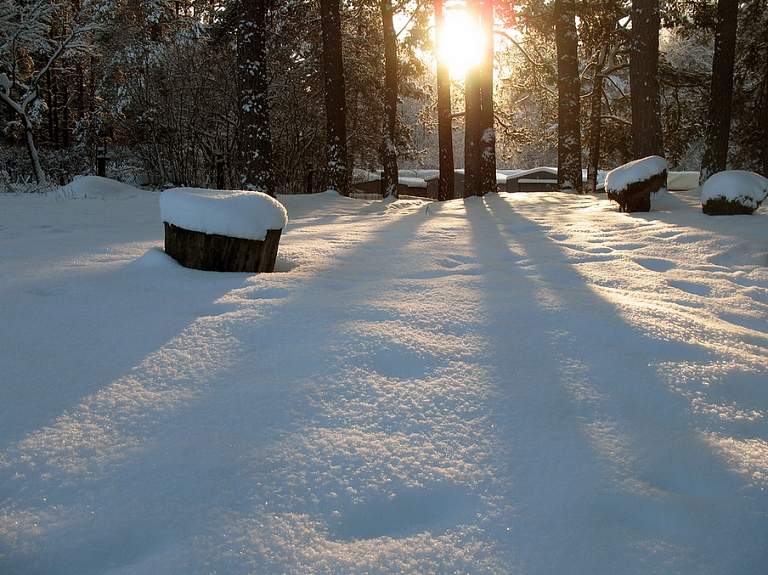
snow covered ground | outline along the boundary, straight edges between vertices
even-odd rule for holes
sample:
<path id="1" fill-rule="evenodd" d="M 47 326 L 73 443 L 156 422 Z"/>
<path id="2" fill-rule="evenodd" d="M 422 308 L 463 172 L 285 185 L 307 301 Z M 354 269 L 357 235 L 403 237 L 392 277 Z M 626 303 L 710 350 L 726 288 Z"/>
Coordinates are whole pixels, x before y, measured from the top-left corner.
<path id="1" fill-rule="evenodd" d="M 704 216 L 695 192 L 664 194 L 649 214 L 623 214 L 604 198 L 553 193 L 500 195 L 448 202 L 351 200 L 332 193 L 281 197 L 289 216 L 274 275 L 221 274 L 183 269 L 163 253 L 158 195 L 88 177 L 54 196 L 0 194 L 0 574 L 9 575 L 377 574 L 765 574 L 768 558 L 768 218 L 765 206 L 751 216 Z"/>

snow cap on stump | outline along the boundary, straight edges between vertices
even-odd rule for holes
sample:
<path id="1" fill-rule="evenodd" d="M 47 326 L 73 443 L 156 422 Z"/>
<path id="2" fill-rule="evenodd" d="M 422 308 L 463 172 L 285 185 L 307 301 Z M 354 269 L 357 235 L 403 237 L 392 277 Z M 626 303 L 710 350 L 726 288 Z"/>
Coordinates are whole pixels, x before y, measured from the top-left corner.
<path id="1" fill-rule="evenodd" d="M 648 180 L 655 176 L 666 173 L 668 166 L 666 159 L 660 156 L 650 156 L 645 158 L 633 161 L 618 167 L 608 172 L 605 181 L 605 189 L 614 192 L 620 192 L 626 190 L 630 184 Z"/>
<path id="2" fill-rule="evenodd" d="M 701 196 L 702 210 L 709 215 L 752 214 L 768 196 L 768 179 L 758 174 L 741 170 L 732 170 L 715 173 L 702 185 Z"/>
<path id="3" fill-rule="evenodd" d="M 645 158 L 628 163 L 610 171 L 606 176 L 605 185 L 605 191 L 608 198 L 618 203 L 621 212 L 648 212 L 651 208 L 651 196 L 656 193 L 666 188 L 668 171 L 667 161 L 661 156 L 650 156 Z"/>
<path id="4" fill-rule="evenodd" d="M 288 214 L 283 205 L 273 198 L 261 192 L 242 190 L 214 190 L 191 188 L 174 188 L 162 192 L 160 198 L 161 220 L 181 228 L 202 233 L 254 240 L 264 240 L 268 230 L 282 230 L 288 222 Z"/>

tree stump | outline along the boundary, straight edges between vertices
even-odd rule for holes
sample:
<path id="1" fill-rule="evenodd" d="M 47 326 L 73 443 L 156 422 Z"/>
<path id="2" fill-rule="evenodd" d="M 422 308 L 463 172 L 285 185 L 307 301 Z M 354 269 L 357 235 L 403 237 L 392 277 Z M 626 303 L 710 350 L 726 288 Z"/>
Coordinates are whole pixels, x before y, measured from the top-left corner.
<path id="1" fill-rule="evenodd" d="M 758 174 L 741 170 L 731 170 L 715 173 L 703 184 L 701 193 L 702 211 L 708 215 L 751 215 L 757 210 L 768 195 L 768 179 Z"/>
<path id="2" fill-rule="evenodd" d="M 210 190 L 186 188 L 177 188 L 164 191 L 160 196 L 161 217 L 165 230 L 165 252 L 185 267 L 206 271 L 258 273 L 274 271 L 280 237 L 288 219 L 286 210 L 277 200 L 263 193 L 245 190 Z"/>
<path id="3" fill-rule="evenodd" d="M 648 212 L 651 208 L 651 196 L 667 186 L 667 164 L 665 159 L 658 156 L 652 156 L 623 165 L 611 171 L 606 178 L 605 189 L 607 197 L 619 204 L 620 212 Z"/>
<path id="4" fill-rule="evenodd" d="M 165 252 L 172 257 L 184 267 L 206 271 L 259 273 L 264 272 L 273 272 L 275 264 L 282 230 L 268 230 L 264 241 L 237 238 L 188 230 L 165 222 Z"/>

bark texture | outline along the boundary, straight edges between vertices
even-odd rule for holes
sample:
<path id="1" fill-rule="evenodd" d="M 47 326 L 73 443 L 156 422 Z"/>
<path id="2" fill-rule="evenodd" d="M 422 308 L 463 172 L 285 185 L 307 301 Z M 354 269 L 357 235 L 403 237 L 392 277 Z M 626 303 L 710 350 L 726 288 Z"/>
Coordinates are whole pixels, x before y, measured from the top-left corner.
<path id="1" fill-rule="evenodd" d="M 578 62 L 578 38 L 575 19 L 575 0 L 556 0 L 555 5 L 556 27 L 556 41 L 558 65 L 558 185 L 561 191 L 581 193 L 582 189 L 580 117 L 580 88 Z"/>
<path id="2" fill-rule="evenodd" d="M 480 162 L 480 195 L 497 191 L 496 172 L 496 139 L 494 125 L 494 100 L 493 96 L 494 86 L 494 23 L 493 0 L 480 0 L 479 7 L 479 22 L 482 39 L 482 51 L 480 65 L 480 140 L 479 144 Z"/>
<path id="3" fill-rule="evenodd" d="M 655 155 L 664 157 L 658 70 L 660 17 L 659 0 L 633 0 L 631 12 L 632 24 L 632 38 L 630 60 L 630 80 L 631 92 L 633 157 L 637 159 Z"/>
<path id="4" fill-rule="evenodd" d="M 439 171 L 437 201 L 447 201 L 454 197 L 455 176 L 453 139 L 452 134 L 452 119 L 451 86 L 449 69 L 442 59 L 438 57 L 436 66 L 437 86 L 438 143 L 439 149 Z M 444 25 L 444 0 L 434 0 L 435 23 L 436 29 L 436 53 L 440 54 L 441 31 Z"/>
<path id="5" fill-rule="evenodd" d="M 601 148 L 602 118 L 603 74 L 608 50 L 608 46 L 603 44 L 597 62 L 595 63 L 591 94 L 590 96 L 589 137 L 588 144 L 587 175 L 584 193 L 595 193 L 597 186 L 597 173 L 599 164 Z"/>
<path id="6" fill-rule="evenodd" d="M 385 87 L 384 110 L 385 114 L 383 134 L 382 151 L 383 174 L 382 179 L 382 194 L 384 198 L 390 196 L 397 197 L 398 171 L 396 144 L 397 109 L 398 91 L 398 70 L 397 39 L 393 19 L 393 8 L 391 0 L 381 0 L 385 63 Z"/>
<path id="7" fill-rule="evenodd" d="M 482 103 L 481 86 L 482 82 L 480 65 L 467 70 L 465 81 L 465 135 L 464 158 L 464 197 L 482 195 L 481 186 L 481 151 L 480 142 L 482 135 L 481 107 Z M 468 0 L 466 8 L 469 19 L 475 26 L 479 26 L 479 0 Z"/>
<path id="8" fill-rule="evenodd" d="M 240 3 L 240 16 L 237 39 L 237 56 L 239 95 L 240 147 L 242 163 L 241 182 L 244 188 L 257 190 L 274 196 L 273 156 L 270 125 L 267 67 L 267 52 L 266 48 L 268 0 L 248 0 Z"/>
<path id="9" fill-rule="evenodd" d="M 704 152 L 701 165 L 700 184 L 704 183 L 712 174 L 726 170 L 730 131 L 733 82 L 738 10 L 738 0 L 719 0 L 718 4 L 712 74 Z"/>
<path id="10" fill-rule="evenodd" d="M 466 7 L 469 18 L 480 31 L 483 38 L 482 52 L 479 65 L 469 70 L 466 77 L 465 88 L 465 166 L 464 197 L 482 195 L 496 190 L 495 167 L 495 142 L 493 100 L 493 72 L 494 64 L 493 31 L 494 20 L 492 0 L 469 0 Z"/>
<path id="11" fill-rule="evenodd" d="M 264 241 L 244 239 L 192 231 L 164 222 L 165 232 L 165 252 L 186 268 L 208 271 L 231 272 L 270 272 L 274 271 L 281 230 L 268 230 Z"/>
<path id="12" fill-rule="evenodd" d="M 326 174 L 328 187 L 348 196 L 350 190 L 347 147 L 347 132 L 346 123 L 347 119 L 345 79 L 343 59 L 340 0 L 320 0 L 323 50 L 326 122 Z"/>

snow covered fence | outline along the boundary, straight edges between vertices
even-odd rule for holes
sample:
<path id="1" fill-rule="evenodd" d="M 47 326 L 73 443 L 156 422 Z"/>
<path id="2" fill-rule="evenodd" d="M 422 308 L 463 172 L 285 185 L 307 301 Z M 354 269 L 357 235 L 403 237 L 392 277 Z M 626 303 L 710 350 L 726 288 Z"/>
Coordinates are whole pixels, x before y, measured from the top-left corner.
<path id="1" fill-rule="evenodd" d="M 739 170 L 733 170 L 716 173 L 707 180 L 702 187 L 701 195 L 702 211 L 709 215 L 722 215 L 751 214 L 755 212 L 768 195 L 768 179 L 755 173 Z"/>
<path id="2" fill-rule="evenodd" d="M 618 203 L 622 212 L 649 212 L 651 207 L 651 195 L 667 187 L 668 162 L 660 156 L 650 156 L 645 158 L 630 162 L 608 172 L 605 182 L 606 197 Z"/>
<path id="3" fill-rule="evenodd" d="M 254 272 L 273 272 L 275 264 L 280 235 L 288 220 L 287 211 L 277 200 L 263 193 L 251 191 L 211 190 L 188 188 L 175 188 L 164 191 L 160 196 L 161 218 L 165 226 L 165 251 L 185 267 L 209 271 Z"/>

